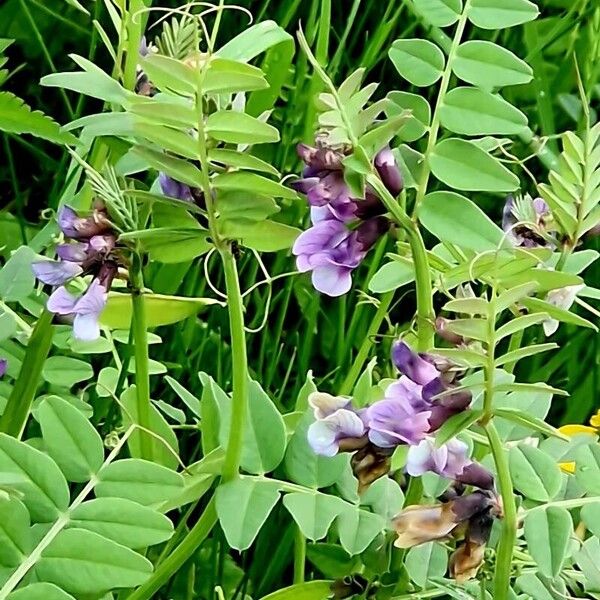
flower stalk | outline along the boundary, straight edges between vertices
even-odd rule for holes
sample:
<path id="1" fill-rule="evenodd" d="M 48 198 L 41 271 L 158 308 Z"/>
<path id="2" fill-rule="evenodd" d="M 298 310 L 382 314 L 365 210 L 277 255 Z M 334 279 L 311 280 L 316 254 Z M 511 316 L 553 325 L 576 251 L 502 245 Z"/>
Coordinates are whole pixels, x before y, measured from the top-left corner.
<path id="1" fill-rule="evenodd" d="M 140 256 L 137 252 L 132 255 L 132 263 L 130 272 L 132 307 L 132 325 L 134 348 L 135 372 L 137 411 L 138 422 L 140 426 L 140 443 L 141 457 L 147 460 L 152 460 L 153 456 L 152 447 L 152 440 L 147 432 L 151 427 L 151 415 L 149 369 L 149 358 L 147 328 L 146 309 L 144 294 L 144 285 L 141 260 Z"/>

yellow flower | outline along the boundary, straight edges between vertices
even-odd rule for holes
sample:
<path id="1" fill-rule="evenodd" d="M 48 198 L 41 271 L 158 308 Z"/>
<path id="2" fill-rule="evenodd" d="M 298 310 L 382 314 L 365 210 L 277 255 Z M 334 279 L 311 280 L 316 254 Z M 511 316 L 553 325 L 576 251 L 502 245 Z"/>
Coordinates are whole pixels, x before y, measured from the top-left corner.
<path id="1" fill-rule="evenodd" d="M 600 409 L 596 414 L 592 416 L 589 422 L 591 426 L 575 424 L 569 424 L 559 427 L 558 431 L 564 435 L 570 437 L 583 434 L 593 435 L 597 435 L 600 428 Z M 558 464 L 562 471 L 568 474 L 574 474 L 576 470 L 576 464 L 573 460 L 568 462 L 562 462 Z"/>

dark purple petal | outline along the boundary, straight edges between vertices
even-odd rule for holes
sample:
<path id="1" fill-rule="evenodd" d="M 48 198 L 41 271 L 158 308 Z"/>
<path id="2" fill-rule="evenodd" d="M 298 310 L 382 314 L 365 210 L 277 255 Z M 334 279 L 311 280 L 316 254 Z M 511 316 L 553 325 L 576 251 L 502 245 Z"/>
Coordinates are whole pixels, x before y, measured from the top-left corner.
<path id="1" fill-rule="evenodd" d="M 86 240 L 93 236 L 105 233 L 111 230 L 112 227 L 104 208 L 95 208 L 91 216 L 85 217 L 79 217 L 75 211 L 70 207 L 65 205 L 59 210 L 57 218 L 59 226 L 62 231 L 67 237 L 80 240 Z"/>
<path id="2" fill-rule="evenodd" d="M 162 192 L 165 196 L 174 198 L 185 201 L 193 201 L 193 197 L 191 189 L 189 186 L 172 178 L 165 173 L 161 172 L 159 175 L 159 182 Z"/>
<path id="3" fill-rule="evenodd" d="M 46 260 L 32 262 L 32 270 L 37 279 L 46 284 L 55 286 L 63 284 L 77 276 L 83 273 L 83 269 L 78 264 L 71 262 L 65 262 Z"/>
<path id="4" fill-rule="evenodd" d="M 397 196 L 403 189 L 403 179 L 393 154 L 390 148 L 384 148 L 376 155 L 374 163 L 377 171 L 382 181 L 388 190 L 393 196 Z"/>
<path id="5" fill-rule="evenodd" d="M 494 477 L 487 469 L 478 463 L 472 462 L 464 468 L 464 469 L 456 478 L 456 480 L 466 485 L 470 485 L 485 490 L 494 490 Z"/>
<path id="6" fill-rule="evenodd" d="M 404 341 L 396 341 L 392 347 L 392 360 L 397 369 L 412 380 L 420 385 L 424 385 L 428 383 L 439 375 L 438 371 L 435 367 L 413 351 Z"/>
<path id="7" fill-rule="evenodd" d="M 8 365 L 8 363 L 6 359 L 0 359 L 0 377 L 3 377 L 6 373 Z"/>
<path id="8" fill-rule="evenodd" d="M 375 217 L 363 222 L 356 230 L 357 239 L 362 246 L 365 253 L 389 230 L 390 222 L 386 217 L 380 216 L 379 217 Z"/>
<path id="9" fill-rule="evenodd" d="M 71 207 L 65 205 L 58 211 L 57 218 L 59 227 L 66 237 L 77 238 L 78 232 L 75 226 L 78 221 L 80 221 L 80 218 L 77 214 Z"/>

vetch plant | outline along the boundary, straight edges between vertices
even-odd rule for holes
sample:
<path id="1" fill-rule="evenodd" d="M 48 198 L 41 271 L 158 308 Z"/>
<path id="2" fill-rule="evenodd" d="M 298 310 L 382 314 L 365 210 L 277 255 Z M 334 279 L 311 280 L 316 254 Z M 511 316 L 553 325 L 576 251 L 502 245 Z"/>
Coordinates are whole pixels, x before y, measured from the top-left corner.
<path id="1" fill-rule="evenodd" d="M 600 447 L 598 443 L 596 266 L 600 212 L 600 125 L 596 125 L 600 12 L 592 3 L 534 3 L 527 0 L 414 0 L 382 6 L 354 1 L 342 12 L 330 1 L 234 4 L 193 2 L 171 9 L 147 1 L 53 4 L 0 8 L 0 52 L 6 52 L 2 22 L 31 33 L 26 56 L 43 59 L 44 112 L 56 112 L 64 127 L 18 100 L 33 93 L 0 69 L 0 84 L 15 82 L 16 94 L 0 91 L 0 128 L 5 134 L 8 205 L 0 214 L 0 600 L 78 600 L 358 598 L 500 600 L 593 597 L 599 592 Z M 44 20 L 60 21 L 78 54 L 63 56 L 64 41 Z M 40 199 L 38 176 L 21 177 L 24 162 L 39 164 L 40 180 L 50 184 Z"/>

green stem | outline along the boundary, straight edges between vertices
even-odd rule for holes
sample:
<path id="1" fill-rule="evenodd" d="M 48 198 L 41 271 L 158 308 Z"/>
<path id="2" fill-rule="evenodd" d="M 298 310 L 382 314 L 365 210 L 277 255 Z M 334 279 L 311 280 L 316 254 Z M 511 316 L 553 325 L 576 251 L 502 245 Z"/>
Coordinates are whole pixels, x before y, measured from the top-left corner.
<path id="1" fill-rule="evenodd" d="M 200 518 L 181 543 L 155 570 L 151 577 L 140 587 L 128 596 L 128 600 L 147 600 L 154 597 L 157 593 L 194 553 L 207 537 L 217 522 L 217 516 L 214 495 L 202 514 Z"/>
<path id="2" fill-rule="evenodd" d="M 379 306 L 359 350 L 349 371 L 341 386 L 339 393 L 342 395 L 349 395 L 359 377 L 364 364 L 367 359 L 373 344 L 373 338 L 378 332 L 386 316 L 394 296 L 394 291 L 383 294 L 380 300 Z"/>
<path id="3" fill-rule="evenodd" d="M 494 581 L 494 600 L 506 600 L 509 596 L 513 551 L 516 539 L 517 527 L 517 513 L 508 461 L 508 456 L 497 431 L 491 421 L 485 428 L 496 467 L 500 492 L 502 499 L 503 511 L 502 528 L 496 554 L 496 565 Z"/>
<path id="4" fill-rule="evenodd" d="M 485 378 L 484 401 L 484 413 L 481 421 L 483 425 L 489 422 L 493 414 L 493 402 L 495 379 L 495 348 L 496 344 L 495 325 L 496 320 L 495 299 L 495 290 L 492 288 L 492 296 L 489 305 L 489 311 L 487 321 L 487 358 L 484 366 Z"/>
<path id="5" fill-rule="evenodd" d="M 139 62 L 139 48 L 142 35 L 142 15 L 138 12 L 145 7 L 143 0 L 130 0 L 127 13 L 127 23 L 126 30 L 127 34 L 125 66 L 123 72 L 123 84 L 126 89 L 134 90 L 136 81 L 136 69 Z"/>
<path id="6" fill-rule="evenodd" d="M 140 256 L 136 252 L 133 256 L 130 270 L 132 305 L 133 312 L 132 319 L 132 324 L 135 364 L 135 375 L 137 406 L 137 416 L 140 427 L 146 430 L 151 429 L 151 416 L 148 343 L 146 313 L 143 276 Z M 140 433 L 140 444 L 141 458 L 151 461 L 153 457 L 152 446 L 152 439 L 143 429 Z"/>
<path id="7" fill-rule="evenodd" d="M 306 544 L 306 539 L 299 528 L 295 524 L 294 526 L 296 529 L 294 547 L 294 574 L 293 583 L 296 584 L 304 583 L 305 577 Z"/>
<path id="8" fill-rule="evenodd" d="M 8 399 L 5 410 L 0 420 L 0 431 L 20 439 L 24 430 L 37 389 L 43 367 L 52 344 L 53 332 L 52 324 L 53 314 L 45 310 L 36 324 L 29 340 L 19 375 Z"/>
<path id="9" fill-rule="evenodd" d="M 435 319 L 431 278 L 426 248 L 419 229 L 417 223 L 409 217 L 398 202 L 389 192 L 378 177 L 371 173 L 367 178 L 368 183 L 375 189 L 386 208 L 397 222 L 406 232 L 411 250 L 415 272 L 415 279 L 417 302 L 417 326 L 418 350 L 424 352 L 434 347 Z"/>
<path id="10" fill-rule="evenodd" d="M 435 147 L 439 131 L 440 123 L 440 110 L 449 86 L 450 78 L 452 74 L 452 68 L 456 52 L 460 44 L 464 31 L 470 6 L 470 0 L 465 0 L 465 4 L 457 25 L 453 39 L 449 50 L 445 69 L 443 73 L 433 114 L 426 148 L 422 162 L 421 178 L 419 179 L 413 211 L 413 216 L 417 214 L 419 206 L 426 194 L 430 175 L 429 158 Z"/>
<path id="11" fill-rule="evenodd" d="M 240 289 L 236 263 L 230 247 L 220 250 L 224 270 L 228 304 L 232 354 L 233 376 L 232 413 L 228 444 L 224 461 L 222 475 L 224 483 L 238 476 L 243 440 L 243 432 L 247 409 L 248 385 L 247 359 L 243 312 L 243 302 Z"/>

